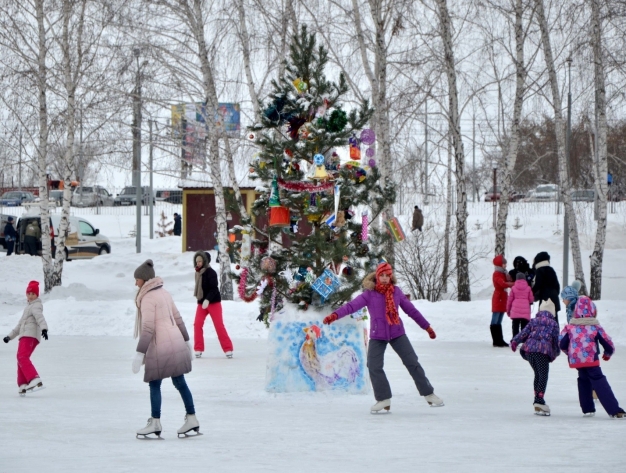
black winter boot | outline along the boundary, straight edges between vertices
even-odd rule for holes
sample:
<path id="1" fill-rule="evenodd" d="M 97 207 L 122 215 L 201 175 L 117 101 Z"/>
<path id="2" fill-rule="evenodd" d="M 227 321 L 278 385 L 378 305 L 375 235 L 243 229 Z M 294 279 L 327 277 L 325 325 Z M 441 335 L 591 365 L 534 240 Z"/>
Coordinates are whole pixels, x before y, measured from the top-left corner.
<path id="1" fill-rule="evenodd" d="M 509 344 L 504 341 L 503 336 L 502 326 L 500 325 L 495 325 L 494 327 L 494 331 L 497 338 L 497 347 L 509 347 Z"/>
<path id="2" fill-rule="evenodd" d="M 498 341 L 496 327 L 498 327 L 498 325 L 490 325 L 490 330 L 494 347 L 500 346 L 498 345 Z"/>

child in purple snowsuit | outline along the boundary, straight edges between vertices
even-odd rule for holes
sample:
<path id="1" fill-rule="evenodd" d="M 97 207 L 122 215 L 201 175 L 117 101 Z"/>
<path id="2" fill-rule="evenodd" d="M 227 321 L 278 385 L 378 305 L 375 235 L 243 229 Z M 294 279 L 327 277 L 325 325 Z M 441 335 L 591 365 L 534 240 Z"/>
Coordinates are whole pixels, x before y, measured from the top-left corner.
<path id="1" fill-rule="evenodd" d="M 603 360 L 608 361 L 615 351 L 615 347 L 611 339 L 597 320 L 597 309 L 592 300 L 586 296 L 581 296 L 578 300 L 571 320 L 563 329 L 560 336 L 560 348 L 568 357 L 569 366 L 578 370 L 578 382 L 579 400 L 582 411 L 585 416 L 592 416 L 596 413 L 593 397 L 594 390 L 600 402 L 608 414 L 614 418 L 626 419 L 626 413 L 619 405 L 608 382 L 600 367 L 599 352 L 599 344 L 604 348 Z"/>
<path id="2" fill-rule="evenodd" d="M 511 340 L 511 348 L 515 352 L 519 344 L 524 344 L 519 353 L 531 366 L 534 372 L 534 403 L 535 413 L 541 415 L 550 415 L 550 410 L 544 399 L 549 373 L 549 365 L 559 354 L 559 326 L 555 318 L 555 307 L 551 300 L 541 302 L 540 309 L 535 318 L 531 320 L 523 330 Z"/>

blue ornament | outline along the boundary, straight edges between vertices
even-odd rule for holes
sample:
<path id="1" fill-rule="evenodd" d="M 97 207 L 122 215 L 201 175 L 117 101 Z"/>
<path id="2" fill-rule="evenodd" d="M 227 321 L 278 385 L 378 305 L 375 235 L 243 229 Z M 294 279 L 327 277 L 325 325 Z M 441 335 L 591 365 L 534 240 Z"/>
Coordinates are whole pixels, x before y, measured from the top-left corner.
<path id="1" fill-rule="evenodd" d="M 324 165 L 325 159 L 324 155 L 320 154 L 316 154 L 314 157 L 314 163 L 316 166 L 320 166 Z"/>

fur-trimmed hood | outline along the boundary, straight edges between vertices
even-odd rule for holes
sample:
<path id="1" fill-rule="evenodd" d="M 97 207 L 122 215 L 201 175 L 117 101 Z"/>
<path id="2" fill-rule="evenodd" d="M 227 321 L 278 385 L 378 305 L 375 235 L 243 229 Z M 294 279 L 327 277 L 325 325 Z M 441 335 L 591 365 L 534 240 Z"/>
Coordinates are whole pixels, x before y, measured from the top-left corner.
<path id="1" fill-rule="evenodd" d="M 204 261 L 203 268 L 205 268 L 209 267 L 210 259 L 210 255 L 208 252 L 202 251 L 198 251 L 194 253 L 193 260 L 193 266 L 195 269 L 196 265 L 196 260 L 197 256 L 201 256 L 202 257 Z"/>
<path id="2" fill-rule="evenodd" d="M 366 290 L 374 290 L 376 285 L 376 272 L 372 272 L 367 275 L 364 279 L 362 283 L 362 287 Z M 397 280 L 395 274 L 392 274 L 391 279 L 391 284 L 395 285 L 397 284 Z"/>

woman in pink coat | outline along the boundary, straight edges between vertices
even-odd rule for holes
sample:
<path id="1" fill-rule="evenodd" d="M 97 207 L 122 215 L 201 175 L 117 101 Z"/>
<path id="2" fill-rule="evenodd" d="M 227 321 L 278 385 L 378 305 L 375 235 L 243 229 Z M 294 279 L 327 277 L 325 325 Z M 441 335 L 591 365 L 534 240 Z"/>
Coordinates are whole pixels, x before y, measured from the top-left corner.
<path id="1" fill-rule="evenodd" d="M 133 361 L 132 368 L 135 374 L 139 372 L 142 364 L 145 364 L 144 382 L 149 383 L 152 414 L 144 428 L 137 431 L 137 438 L 152 438 L 147 435 L 155 434 L 158 439 L 162 430 L 160 421 L 161 407 L 161 384 L 163 379 L 171 377 L 174 385 L 180 394 L 186 409 L 185 423 L 178 431 L 179 438 L 192 430 L 199 434 L 199 425 L 195 412 L 192 396 L 183 375 L 190 372 L 193 353 L 187 330 L 169 292 L 163 288 L 163 280 L 155 274 L 152 260 L 147 260 L 135 270 L 136 285 L 139 289 L 136 299 L 137 313 L 135 328 L 135 338 L 139 337 L 136 356 Z"/>
<path id="2" fill-rule="evenodd" d="M 512 332 L 514 337 L 522 330 L 524 329 L 529 322 L 531 317 L 531 306 L 534 301 L 534 297 L 531 287 L 529 286 L 523 273 L 517 273 L 516 277 L 516 281 L 512 287 L 507 302 L 507 314 L 512 320 Z"/>

